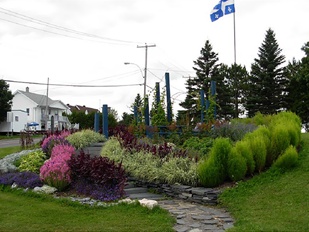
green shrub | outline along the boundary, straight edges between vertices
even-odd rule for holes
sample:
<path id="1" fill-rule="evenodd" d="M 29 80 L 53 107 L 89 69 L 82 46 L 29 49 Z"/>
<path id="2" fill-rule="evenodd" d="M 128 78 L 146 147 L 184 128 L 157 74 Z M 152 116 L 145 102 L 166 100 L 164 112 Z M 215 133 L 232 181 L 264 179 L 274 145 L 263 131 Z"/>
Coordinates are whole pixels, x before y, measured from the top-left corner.
<path id="1" fill-rule="evenodd" d="M 180 157 L 182 158 L 171 158 L 167 161 L 163 163 L 162 167 L 160 169 L 159 168 L 161 177 L 160 178 L 161 182 L 169 184 L 173 184 L 178 183 L 194 186 L 198 185 L 197 184 L 197 170 L 196 172 L 197 165 L 195 162 L 188 158 L 184 158 Z"/>
<path id="2" fill-rule="evenodd" d="M 291 169 L 291 168 L 296 166 L 298 161 L 298 154 L 296 148 L 293 146 L 289 146 L 283 154 L 275 161 L 274 166 L 284 170 Z"/>
<path id="3" fill-rule="evenodd" d="M 203 186 L 208 187 L 215 187 L 222 183 L 222 181 L 220 177 L 220 172 L 219 168 L 215 163 L 213 155 L 212 157 L 208 157 L 210 158 L 203 162 L 199 162 L 197 170 L 199 181 Z"/>
<path id="4" fill-rule="evenodd" d="M 93 143 L 105 141 L 106 140 L 104 136 L 103 135 L 88 129 L 87 130 L 83 130 L 70 135 L 66 138 L 72 146 L 73 146 L 77 149 L 80 149 L 88 146 Z"/>
<path id="5" fill-rule="evenodd" d="M 271 155 L 268 160 L 267 162 L 271 165 L 278 157 L 279 156 L 289 147 L 290 143 L 290 137 L 289 133 L 284 124 L 278 124 L 272 128 L 271 135 Z"/>
<path id="6" fill-rule="evenodd" d="M 255 162 L 253 156 L 252 150 L 251 150 L 249 141 L 238 141 L 235 145 L 236 152 L 240 154 L 245 159 L 247 168 L 247 174 L 251 175 L 254 173 L 255 169 Z"/>
<path id="7" fill-rule="evenodd" d="M 198 169 L 198 175 L 202 184 L 203 185 L 207 187 L 212 187 L 219 184 L 223 183 L 224 181 L 227 177 L 227 166 L 228 158 L 230 151 L 232 147 L 231 142 L 228 138 L 217 138 L 214 142 L 214 143 L 209 155 L 209 157 L 210 158 L 201 160 Z"/>
<path id="8" fill-rule="evenodd" d="M 115 137 L 110 137 L 104 144 L 100 153 L 101 156 L 103 157 L 107 157 L 110 159 L 114 160 L 114 161 L 119 163 L 120 162 L 123 160 L 123 156 L 124 150 L 121 146 L 117 138 Z"/>
<path id="9" fill-rule="evenodd" d="M 239 153 L 235 147 L 233 147 L 230 152 L 228 159 L 228 174 L 229 178 L 233 181 L 238 181 L 244 178 L 246 174 L 247 170 L 247 168 L 246 159 Z"/>
<path id="10" fill-rule="evenodd" d="M 263 136 L 258 133 L 254 134 L 254 132 L 247 135 L 245 141 L 247 141 L 250 145 L 251 150 L 253 155 L 253 158 L 255 162 L 255 169 L 257 172 L 261 172 L 264 168 L 266 164 L 267 149 L 264 136 Z"/>
<path id="11" fill-rule="evenodd" d="M 184 142 L 182 147 L 188 150 L 189 153 L 195 153 L 201 158 L 207 155 L 209 152 L 213 144 L 213 139 L 209 137 L 204 137 L 200 139 L 199 137 L 191 137 Z"/>
<path id="12" fill-rule="evenodd" d="M 32 152 L 31 152 L 25 156 L 21 157 L 18 169 L 22 172 L 27 171 L 37 173 L 39 174 L 40 173 L 40 169 L 46 159 L 46 157 L 45 153 L 41 150 L 37 150 Z"/>

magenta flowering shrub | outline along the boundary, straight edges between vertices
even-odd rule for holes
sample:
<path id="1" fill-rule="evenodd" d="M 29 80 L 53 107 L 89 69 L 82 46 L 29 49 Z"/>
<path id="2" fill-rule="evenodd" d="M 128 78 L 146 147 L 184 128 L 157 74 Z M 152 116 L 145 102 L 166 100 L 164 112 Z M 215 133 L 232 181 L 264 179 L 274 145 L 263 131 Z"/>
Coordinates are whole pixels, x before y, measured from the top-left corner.
<path id="1" fill-rule="evenodd" d="M 72 145 L 68 144 L 58 144 L 54 146 L 51 153 L 51 157 L 50 158 L 52 159 L 58 156 L 60 156 L 64 159 L 68 160 L 70 159 L 72 154 L 74 154 L 75 150 L 75 149 Z"/>
<path id="2" fill-rule="evenodd" d="M 55 145 L 58 144 L 62 144 L 66 145 L 70 143 L 65 139 L 65 137 L 61 135 L 51 135 L 43 140 L 41 147 L 43 152 L 46 154 L 46 155 L 48 159 L 51 155 L 52 150 Z"/>
<path id="3" fill-rule="evenodd" d="M 58 189 L 60 191 L 64 189 L 70 185 L 71 181 L 71 170 L 68 164 L 68 163 L 75 151 L 74 147 L 70 145 L 66 144 L 58 144 L 53 147 L 51 154 L 51 158 L 44 163 L 40 170 L 40 177 L 43 182 Z"/>

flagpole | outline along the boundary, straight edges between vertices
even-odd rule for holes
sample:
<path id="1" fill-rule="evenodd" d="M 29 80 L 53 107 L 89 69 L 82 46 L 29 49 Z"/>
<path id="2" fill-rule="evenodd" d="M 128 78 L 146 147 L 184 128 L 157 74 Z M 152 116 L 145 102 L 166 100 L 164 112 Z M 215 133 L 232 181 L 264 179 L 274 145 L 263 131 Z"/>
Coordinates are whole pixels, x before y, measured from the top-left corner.
<path id="1" fill-rule="evenodd" d="M 234 34 L 234 63 L 236 66 L 236 30 L 235 15 L 235 11 L 233 14 L 233 20 Z"/>
<path id="2" fill-rule="evenodd" d="M 238 89 L 237 71 L 236 66 L 236 31 L 235 14 L 236 13 L 234 10 L 233 17 L 233 21 L 234 37 L 234 75 L 236 88 Z M 235 99 L 235 105 L 236 109 L 235 107 L 236 114 L 235 115 L 237 119 L 238 117 L 238 95 L 236 90 Z"/>

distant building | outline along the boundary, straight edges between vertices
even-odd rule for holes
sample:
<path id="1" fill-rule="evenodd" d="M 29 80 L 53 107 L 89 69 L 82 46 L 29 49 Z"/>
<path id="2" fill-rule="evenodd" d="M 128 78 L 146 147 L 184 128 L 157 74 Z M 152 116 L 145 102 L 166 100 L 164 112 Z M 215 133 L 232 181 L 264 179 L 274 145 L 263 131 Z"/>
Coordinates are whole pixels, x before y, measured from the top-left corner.
<path id="1" fill-rule="evenodd" d="M 67 106 L 69 109 L 68 114 L 70 114 L 75 111 L 76 112 L 84 112 L 87 116 L 90 113 L 95 112 L 99 112 L 99 110 L 97 109 L 92 108 L 88 107 L 84 106 L 86 105 L 80 106 L 82 105 L 78 105 L 72 106 L 74 105 L 67 104 Z"/>
<path id="2" fill-rule="evenodd" d="M 53 100 L 45 95 L 36 94 L 29 91 L 29 87 L 27 87 L 26 91 L 18 90 L 13 94 L 14 96 L 12 100 L 12 111 L 20 110 L 27 112 L 27 123 L 31 123 L 35 122 L 38 124 L 37 127 L 38 130 L 47 130 L 51 129 L 51 119 L 54 118 L 54 129 L 70 128 L 70 123 L 67 117 L 61 115 L 68 112 L 69 107 L 60 100 Z"/>

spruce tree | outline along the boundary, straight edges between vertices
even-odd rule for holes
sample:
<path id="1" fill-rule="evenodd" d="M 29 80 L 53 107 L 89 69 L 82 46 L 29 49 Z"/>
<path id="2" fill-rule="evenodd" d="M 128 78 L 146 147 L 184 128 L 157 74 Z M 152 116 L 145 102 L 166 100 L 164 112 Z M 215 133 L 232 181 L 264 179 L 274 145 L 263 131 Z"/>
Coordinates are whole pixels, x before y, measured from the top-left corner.
<path id="1" fill-rule="evenodd" d="M 300 61 L 296 61 L 294 58 L 293 61 L 289 63 L 288 68 L 289 77 L 290 81 L 289 89 L 288 100 L 289 105 L 288 110 L 294 112 L 301 118 L 302 122 L 305 126 L 306 131 L 309 131 L 309 93 L 308 89 L 309 85 L 309 42 L 308 42 L 300 49 L 305 52 L 305 56 Z"/>
<path id="2" fill-rule="evenodd" d="M 7 112 L 11 110 L 13 96 L 10 90 L 9 91 L 9 86 L 4 80 L 0 79 L 0 122 L 1 122 L 5 120 L 7 116 Z"/>
<path id="3" fill-rule="evenodd" d="M 272 29 L 268 29 L 264 40 L 258 52 L 258 58 L 254 59 L 254 62 L 251 66 L 251 73 L 249 81 L 249 95 L 246 104 L 246 108 L 249 117 L 254 116 L 255 113 L 259 112 L 263 114 L 273 114 L 281 110 L 285 109 L 287 105 L 286 100 L 288 80 L 286 76 L 284 64 L 285 60 L 285 56 L 281 54 L 282 50 L 279 46 L 275 37 L 275 33 Z"/>

